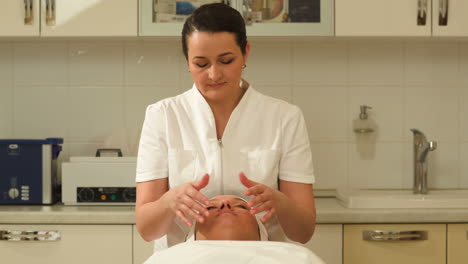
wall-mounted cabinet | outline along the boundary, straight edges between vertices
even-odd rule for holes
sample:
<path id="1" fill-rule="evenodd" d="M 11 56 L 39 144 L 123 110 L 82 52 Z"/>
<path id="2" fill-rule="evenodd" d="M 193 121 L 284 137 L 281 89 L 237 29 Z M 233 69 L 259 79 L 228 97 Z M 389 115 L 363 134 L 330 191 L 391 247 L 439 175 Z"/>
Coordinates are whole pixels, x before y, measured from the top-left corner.
<path id="1" fill-rule="evenodd" d="M 39 24 L 39 0 L 27 0 L 23 1 L 13 0 L 2 0 L 0 11 L 0 36 L 39 36 L 40 29 Z"/>
<path id="2" fill-rule="evenodd" d="M 66 0 L 42 0 L 41 7 L 41 36 L 137 36 L 138 6 L 137 0 L 90 0 L 86 1 Z"/>
<path id="3" fill-rule="evenodd" d="M 85 1 L 67 0 L 3 0 L 0 10 L 0 36 L 49 36 L 72 37 L 105 36 L 137 36 L 138 6 L 137 0 L 89 0 Z"/>
<path id="4" fill-rule="evenodd" d="M 336 25 L 335 32 L 336 36 L 468 36 L 468 15 L 468 1 L 456 0 L 394 0 L 390 1 L 384 0 L 335 0 L 335 21 Z"/>
<path id="5" fill-rule="evenodd" d="M 333 1 L 327 0 L 229 0 L 229 4 L 238 10 L 243 14 L 247 24 L 247 34 L 250 36 L 330 36 L 334 34 Z M 188 1 L 166 0 L 140 0 L 140 36 L 180 36 L 183 23 L 188 15 L 201 4 L 213 2 L 224 2 L 220 0 Z"/>

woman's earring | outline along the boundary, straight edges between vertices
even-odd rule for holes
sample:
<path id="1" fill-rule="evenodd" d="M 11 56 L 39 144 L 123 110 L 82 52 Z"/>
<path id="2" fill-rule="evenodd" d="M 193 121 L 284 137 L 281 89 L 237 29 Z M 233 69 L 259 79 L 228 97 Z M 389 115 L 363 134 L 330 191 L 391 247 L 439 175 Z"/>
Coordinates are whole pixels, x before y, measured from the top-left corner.
<path id="1" fill-rule="evenodd" d="M 242 69 L 245 69 L 247 66 L 245 63 L 242 67 Z"/>

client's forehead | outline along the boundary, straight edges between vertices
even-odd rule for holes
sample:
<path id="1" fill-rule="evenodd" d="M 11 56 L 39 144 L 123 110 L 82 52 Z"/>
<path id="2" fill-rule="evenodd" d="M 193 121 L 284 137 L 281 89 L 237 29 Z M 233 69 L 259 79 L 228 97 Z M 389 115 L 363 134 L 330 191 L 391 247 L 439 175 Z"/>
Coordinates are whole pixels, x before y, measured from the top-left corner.
<path id="1" fill-rule="evenodd" d="M 219 195 L 214 197 L 213 197 L 209 200 L 212 201 L 219 201 L 223 200 L 234 201 L 240 201 L 246 203 L 246 201 L 241 198 L 237 196 L 231 195 Z"/>

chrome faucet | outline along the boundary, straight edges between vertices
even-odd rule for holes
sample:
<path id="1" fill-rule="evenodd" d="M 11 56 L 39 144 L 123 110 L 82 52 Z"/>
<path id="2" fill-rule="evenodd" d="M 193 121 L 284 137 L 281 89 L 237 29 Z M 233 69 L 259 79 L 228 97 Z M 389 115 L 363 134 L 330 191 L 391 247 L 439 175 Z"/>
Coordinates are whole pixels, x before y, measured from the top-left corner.
<path id="1" fill-rule="evenodd" d="M 428 164 L 427 165 L 429 151 L 432 151 L 436 149 L 437 145 L 436 141 L 427 141 L 426 136 L 420 131 L 416 129 L 409 129 L 413 132 L 414 138 L 413 144 L 414 152 L 414 177 L 413 194 L 427 194 L 428 190 L 427 184 L 427 180 Z"/>

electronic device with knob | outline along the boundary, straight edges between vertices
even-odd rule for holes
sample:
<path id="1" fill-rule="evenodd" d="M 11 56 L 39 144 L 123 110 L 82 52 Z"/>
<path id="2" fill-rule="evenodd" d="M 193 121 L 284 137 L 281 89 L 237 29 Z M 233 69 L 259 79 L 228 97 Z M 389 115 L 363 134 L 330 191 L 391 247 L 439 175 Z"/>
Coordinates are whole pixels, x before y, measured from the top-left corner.
<path id="1" fill-rule="evenodd" d="M 130 205 L 135 204 L 136 196 L 136 186 L 135 182 L 136 164 L 136 157 L 107 157 L 96 155 L 96 157 L 71 157 L 69 162 L 62 163 L 62 202 L 66 205 Z"/>

